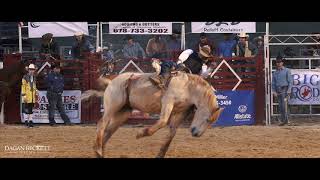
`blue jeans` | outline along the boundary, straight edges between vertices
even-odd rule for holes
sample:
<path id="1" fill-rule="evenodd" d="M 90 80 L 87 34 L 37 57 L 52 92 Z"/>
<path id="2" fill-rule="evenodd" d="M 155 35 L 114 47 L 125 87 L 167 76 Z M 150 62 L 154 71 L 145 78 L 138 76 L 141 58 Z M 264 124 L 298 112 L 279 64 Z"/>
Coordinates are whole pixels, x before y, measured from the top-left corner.
<path id="1" fill-rule="evenodd" d="M 285 98 L 288 98 L 288 86 L 283 86 L 285 87 L 277 87 L 277 95 L 279 103 L 279 109 L 281 116 L 281 122 L 288 123 L 288 112 L 286 110 L 287 103 L 285 102 Z"/>
<path id="2" fill-rule="evenodd" d="M 59 113 L 61 117 L 65 123 L 70 123 L 70 120 L 68 116 L 66 115 L 64 107 L 62 101 L 62 97 L 60 93 L 57 93 L 48 91 L 47 94 L 47 96 L 49 104 L 49 122 L 51 123 L 55 123 L 54 116 L 55 112 L 55 108 L 57 108 Z"/>

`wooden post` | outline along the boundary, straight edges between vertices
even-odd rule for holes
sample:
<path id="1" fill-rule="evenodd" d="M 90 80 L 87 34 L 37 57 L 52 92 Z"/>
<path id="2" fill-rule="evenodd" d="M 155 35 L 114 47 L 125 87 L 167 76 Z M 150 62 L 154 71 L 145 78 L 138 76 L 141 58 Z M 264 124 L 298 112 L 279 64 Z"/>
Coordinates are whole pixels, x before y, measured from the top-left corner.
<path id="1" fill-rule="evenodd" d="M 0 123 L 1 125 L 4 124 L 4 101 L 1 105 L 1 109 L 0 118 Z"/>

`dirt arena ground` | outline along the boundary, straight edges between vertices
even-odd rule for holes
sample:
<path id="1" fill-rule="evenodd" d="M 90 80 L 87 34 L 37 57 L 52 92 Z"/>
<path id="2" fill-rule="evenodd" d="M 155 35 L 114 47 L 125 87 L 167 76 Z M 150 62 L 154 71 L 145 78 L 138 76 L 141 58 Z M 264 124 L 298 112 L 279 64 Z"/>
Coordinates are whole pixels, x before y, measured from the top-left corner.
<path id="1" fill-rule="evenodd" d="M 320 157 L 320 125 L 313 125 L 303 126 L 286 126 L 282 127 L 274 126 L 253 126 L 219 127 L 208 129 L 202 137 L 198 138 L 192 137 L 187 127 L 180 128 L 170 147 L 166 157 L 171 158 L 239 158 L 249 158 L 253 157 L 257 158 L 274 157 Z M 90 158 L 95 157 L 92 148 L 95 137 L 95 125 L 77 125 L 69 127 L 64 126 L 52 127 L 46 125 L 42 125 L 35 128 L 29 129 L 21 125 L 6 125 L 0 127 L 0 158 L 11 157 L 24 157 L 53 158 L 57 157 L 66 158 Z M 134 127 L 127 125 L 119 129 L 110 140 L 106 147 L 105 153 L 106 157 L 119 158 L 153 158 L 157 154 L 161 143 L 166 133 L 165 129 L 159 131 L 153 136 L 136 140 L 135 137 L 138 131 L 141 127 Z M 48 148 L 34 151 L 7 149 L 22 146 L 38 146 L 36 145 L 44 146 Z"/>

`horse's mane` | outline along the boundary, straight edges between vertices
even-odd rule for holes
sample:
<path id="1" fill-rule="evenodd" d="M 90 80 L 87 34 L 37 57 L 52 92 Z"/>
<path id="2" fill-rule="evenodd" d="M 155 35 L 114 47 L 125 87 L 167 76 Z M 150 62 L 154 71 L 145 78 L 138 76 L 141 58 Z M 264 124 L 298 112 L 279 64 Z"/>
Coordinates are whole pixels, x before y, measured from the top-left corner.
<path id="1" fill-rule="evenodd" d="M 191 74 L 187 74 L 189 82 L 188 80 L 188 82 L 190 86 L 189 87 L 194 89 L 195 88 L 199 88 L 202 93 L 204 99 L 208 101 L 207 102 L 210 110 L 211 108 L 212 110 L 216 108 L 216 103 L 215 105 L 216 99 L 216 97 L 210 84 L 200 76 Z"/>

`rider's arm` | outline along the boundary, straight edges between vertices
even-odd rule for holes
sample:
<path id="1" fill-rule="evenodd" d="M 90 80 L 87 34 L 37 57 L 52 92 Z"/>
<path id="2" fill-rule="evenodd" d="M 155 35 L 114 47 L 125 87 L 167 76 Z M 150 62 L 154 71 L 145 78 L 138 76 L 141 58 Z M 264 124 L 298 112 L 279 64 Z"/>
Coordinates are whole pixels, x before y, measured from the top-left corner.
<path id="1" fill-rule="evenodd" d="M 184 51 L 179 55 L 178 59 L 179 59 L 177 62 L 177 64 L 180 64 L 187 60 L 189 56 L 193 53 L 193 50 L 192 49 L 188 49 Z"/>

